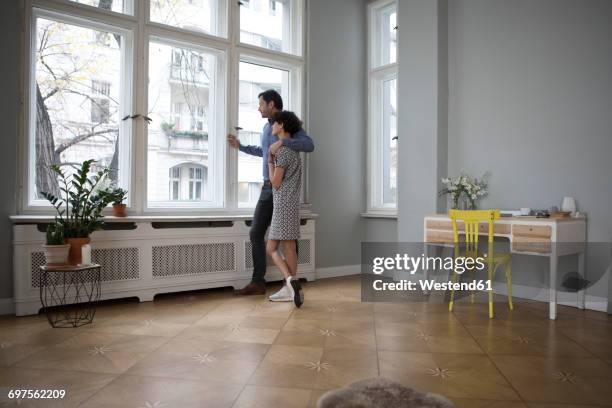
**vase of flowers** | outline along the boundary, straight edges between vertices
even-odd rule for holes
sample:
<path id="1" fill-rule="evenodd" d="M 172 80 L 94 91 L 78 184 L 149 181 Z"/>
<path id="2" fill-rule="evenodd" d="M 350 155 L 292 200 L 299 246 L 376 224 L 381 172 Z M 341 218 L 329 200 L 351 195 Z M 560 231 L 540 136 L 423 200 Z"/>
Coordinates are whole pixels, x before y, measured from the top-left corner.
<path id="1" fill-rule="evenodd" d="M 477 201 L 488 194 L 488 186 L 487 182 L 488 174 L 483 175 L 480 179 L 471 177 L 463 173 L 462 173 L 457 177 L 453 178 L 449 177 L 440 179 L 444 187 L 441 191 L 440 189 L 439 195 L 449 195 L 452 202 L 451 208 L 456 209 L 467 209 L 472 210 L 477 209 Z"/>

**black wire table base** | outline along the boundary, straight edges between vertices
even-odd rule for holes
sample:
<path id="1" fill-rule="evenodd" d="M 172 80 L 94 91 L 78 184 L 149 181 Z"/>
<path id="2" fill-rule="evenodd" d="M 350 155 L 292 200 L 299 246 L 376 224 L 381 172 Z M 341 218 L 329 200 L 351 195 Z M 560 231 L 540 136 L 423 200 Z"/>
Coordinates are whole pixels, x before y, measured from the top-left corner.
<path id="1" fill-rule="evenodd" d="M 97 303 L 100 299 L 101 287 L 101 265 L 93 264 L 91 265 L 56 267 L 41 266 L 40 299 L 50 325 L 55 328 L 77 327 L 92 323 L 96 310 Z"/>

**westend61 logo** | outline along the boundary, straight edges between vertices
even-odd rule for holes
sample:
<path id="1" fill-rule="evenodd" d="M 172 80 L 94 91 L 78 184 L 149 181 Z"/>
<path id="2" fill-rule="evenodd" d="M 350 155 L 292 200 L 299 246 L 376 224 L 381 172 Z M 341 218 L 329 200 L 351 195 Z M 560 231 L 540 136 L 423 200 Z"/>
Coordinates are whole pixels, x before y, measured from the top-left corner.
<path id="1" fill-rule="evenodd" d="M 379 275 L 387 271 L 405 271 L 414 274 L 419 270 L 442 270 L 453 271 L 456 273 L 461 274 L 468 270 L 482 270 L 486 268 L 485 262 L 487 254 L 482 257 L 444 257 L 427 257 L 423 254 L 419 257 L 413 257 L 406 254 L 396 254 L 396 257 L 377 257 L 373 258 L 373 273 Z"/>

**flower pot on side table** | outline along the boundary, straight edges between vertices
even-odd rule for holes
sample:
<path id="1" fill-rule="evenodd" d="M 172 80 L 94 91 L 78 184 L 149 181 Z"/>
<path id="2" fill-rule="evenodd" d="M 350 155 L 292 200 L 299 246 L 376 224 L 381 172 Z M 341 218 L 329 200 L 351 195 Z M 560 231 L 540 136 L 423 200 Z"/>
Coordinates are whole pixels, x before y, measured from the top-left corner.
<path id="1" fill-rule="evenodd" d="M 49 266 L 62 266 L 68 264 L 69 253 L 71 246 L 70 244 L 65 244 L 61 245 L 42 245 L 44 251 L 45 259 L 45 264 Z"/>
<path id="2" fill-rule="evenodd" d="M 70 244 L 69 259 L 69 265 L 78 265 L 82 263 L 82 246 L 90 243 L 90 237 L 84 238 L 66 238 L 66 243 Z"/>

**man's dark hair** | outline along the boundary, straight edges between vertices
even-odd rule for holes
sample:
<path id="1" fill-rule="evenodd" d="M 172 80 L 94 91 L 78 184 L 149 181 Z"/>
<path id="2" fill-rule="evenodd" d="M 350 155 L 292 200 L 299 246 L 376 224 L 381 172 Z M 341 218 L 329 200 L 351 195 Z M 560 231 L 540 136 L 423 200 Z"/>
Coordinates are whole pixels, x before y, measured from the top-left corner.
<path id="1" fill-rule="evenodd" d="M 278 123 L 282 125 L 284 130 L 285 131 L 292 135 L 299 131 L 302 127 L 302 122 L 293 112 L 287 111 L 280 111 L 273 114 L 271 118 L 272 122 Z"/>
<path id="2" fill-rule="evenodd" d="M 274 107 L 280 111 L 284 110 L 283 109 L 283 103 L 281 95 L 275 90 L 271 89 L 260 93 L 257 98 L 262 97 L 265 102 L 268 103 L 271 101 L 275 102 L 274 103 Z"/>

